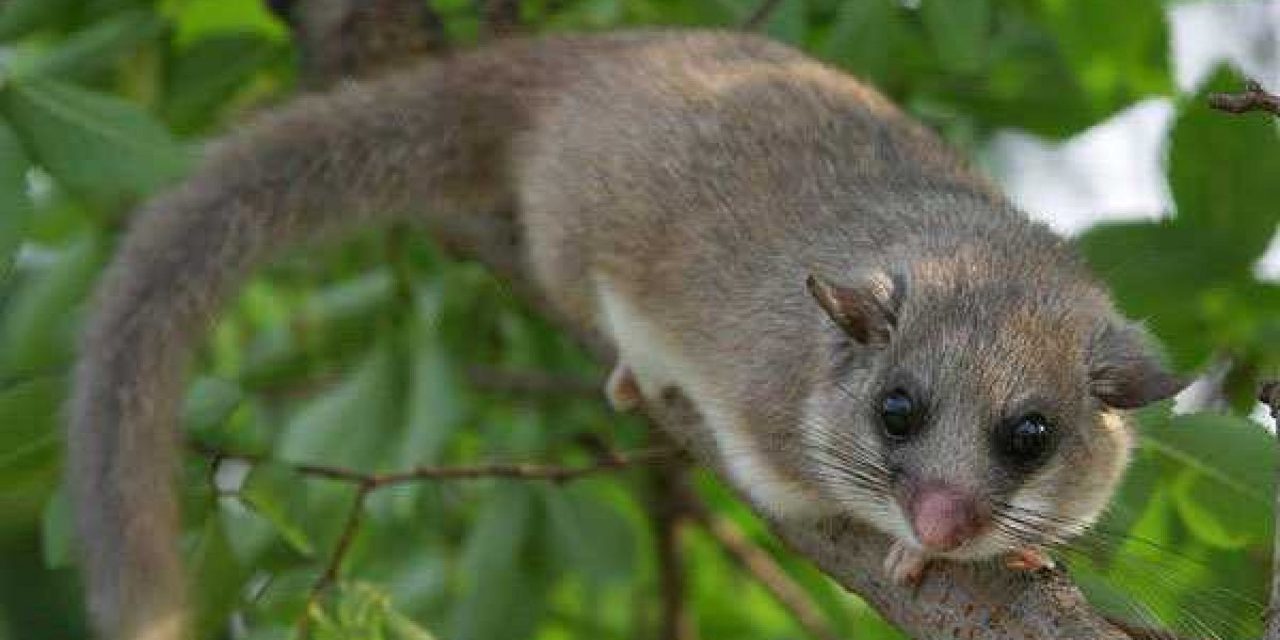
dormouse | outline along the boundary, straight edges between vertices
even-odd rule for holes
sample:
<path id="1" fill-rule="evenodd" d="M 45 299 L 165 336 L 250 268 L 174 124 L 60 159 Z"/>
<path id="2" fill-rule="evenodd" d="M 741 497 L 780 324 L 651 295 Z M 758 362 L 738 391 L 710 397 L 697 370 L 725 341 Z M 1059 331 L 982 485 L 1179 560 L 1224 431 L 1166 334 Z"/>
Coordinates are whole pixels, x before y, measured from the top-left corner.
<path id="1" fill-rule="evenodd" d="M 297 100 L 246 125 L 212 147 L 195 173 L 139 210 L 96 294 L 75 377 L 69 441 L 73 491 L 95 624 L 104 638 L 182 638 L 186 623 L 175 481 L 178 409 L 190 353 L 238 284 L 285 247 L 403 219 L 462 234 L 484 219 L 514 220 L 519 231 L 510 248 L 560 315 L 609 339 L 619 355 L 606 389 L 615 406 L 624 410 L 670 387 L 681 391 L 704 417 L 733 484 L 757 509 L 779 519 L 845 512 L 875 526 L 897 541 L 884 566 L 896 580 L 916 580 L 929 562 L 1003 558 L 1015 569 L 1044 566 L 1044 548 L 1083 532 L 1104 508 L 1128 461 L 1132 437 L 1123 412 L 1172 395 L 1180 384 L 1161 367 L 1142 328 L 1122 318 L 1069 243 L 1028 218 L 935 137 L 870 87 L 791 48 L 754 36 L 713 32 L 653 31 L 511 41 Z"/>

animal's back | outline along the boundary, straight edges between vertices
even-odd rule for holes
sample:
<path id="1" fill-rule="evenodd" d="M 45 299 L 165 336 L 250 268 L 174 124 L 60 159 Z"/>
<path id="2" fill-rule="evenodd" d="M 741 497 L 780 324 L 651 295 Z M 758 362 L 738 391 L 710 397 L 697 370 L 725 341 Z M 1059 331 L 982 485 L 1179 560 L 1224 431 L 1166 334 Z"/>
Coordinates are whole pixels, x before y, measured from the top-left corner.
<path id="1" fill-rule="evenodd" d="M 660 324 L 652 330 L 680 341 L 673 351 L 751 354 L 750 361 L 767 359 L 771 348 L 804 351 L 795 338 L 810 328 L 790 315 L 812 311 L 802 281 L 813 271 L 844 272 L 860 264 L 882 264 L 890 247 L 954 237 L 960 242 L 985 236 L 1018 236 L 1049 247 L 1060 242 L 1022 217 L 931 133 L 904 115 L 876 91 L 792 48 L 753 36 L 711 32 L 672 32 L 623 36 L 632 46 L 609 47 L 579 69 L 542 111 L 519 153 L 528 159 L 516 179 L 532 265 L 548 291 L 568 313 L 585 322 L 602 323 L 602 295 L 622 298 Z M 721 375 L 739 393 L 751 393 L 752 382 Z M 777 360 L 802 364 L 804 356 Z"/>

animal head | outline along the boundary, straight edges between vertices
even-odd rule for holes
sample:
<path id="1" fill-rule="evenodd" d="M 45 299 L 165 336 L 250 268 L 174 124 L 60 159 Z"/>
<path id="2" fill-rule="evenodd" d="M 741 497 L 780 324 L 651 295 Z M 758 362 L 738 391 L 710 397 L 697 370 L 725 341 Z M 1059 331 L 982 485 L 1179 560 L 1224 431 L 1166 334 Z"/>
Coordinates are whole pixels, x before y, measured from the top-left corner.
<path id="1" fill-rule="evenodd" d="M 1047 282 L 1027 274 L 1009 275 L 990 265 L 957 256 L 941 261 L 918 261 L 899 271 L 875 269 L 849 274 L 837 281 L 811 275 L 807 285 L 818 307 L 828 352 L 827 373 L 805 405 L 807 471 L 827 499 L 898 538 L 934 556 L 975 559 L 1021 547 L 1065 542 L 1091 525 L 1105 507 L 1128 462 L 1133 438 L 1122 412 L 1171 396 L 1182 386 L 1155 358 L 1145 331 L 1116 315 L 1102 290 L 1087 282 Z"/>

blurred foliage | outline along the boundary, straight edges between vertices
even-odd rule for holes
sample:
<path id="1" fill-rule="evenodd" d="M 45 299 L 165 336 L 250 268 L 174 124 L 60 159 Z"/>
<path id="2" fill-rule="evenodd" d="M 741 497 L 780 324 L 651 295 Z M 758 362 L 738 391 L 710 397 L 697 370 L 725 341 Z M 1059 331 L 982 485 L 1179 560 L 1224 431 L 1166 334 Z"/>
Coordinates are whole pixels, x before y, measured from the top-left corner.
<path id="1" fill-rule="evenodd" d="M 1080 244 L 1131 316 L 1146 319 L 1184 373 L 1227 361 L 1230 412 L 1174 415 L 1166 404 L 1142 411 L 1143 446 L 1118 502 L 1098 532 L 1067 552 L 1076 575 L 1101 603 L 1129 616 L 1232 636 L 1256 635 L 1269 555 L 1273 460 L 1270 435 L 1243 417 L 1257 374 L 1280 367 L 1280 293 L 1251 270 L 1276 230 L 1280 196 L 1280 141 L 1266 116 L 1230 117 L 1208 111 L 1200 95 L 1173 95 L 1163 3 L 1152 0 L 782 0 L 764 30 L 873 81 L 956 143 L 973 152 L 997 128 L 1014 127 L 1057 139 L 1072 135 L 1146 96 L 1173 96 L 1180 113 L 1168 143 L 1169 180 L 1177 211 L 1163 221 L 1104 225 L 1085 233 Z M 90 288 L 134 204 L 182 174 L 194 146 L 291 92 L 294 58 L 285 31 L 256 0 L 10 0 L 0 6 L 0 479 L 0 638 L 85 638 L 66 500 L 60 487 L 61 413 L 75 333 Z M 497 480 L 417 483 L 374 493 L 334 594 L 309 606 L 306 598 L 343 526 L 353 487 L 296 475 L 281 463 L 223 466 L 213 487 L 207 460 L 188 456 L 185 495 L 189 568 L 199 585 L 200 633 L 209 638 L 287 638 L 304 615 L 317 638 L 481 639 L 652 638 L 660 599 L 646 506 L 647 471 L 629 471 L 561 486 Z M 475 265 L 444 262 L 426 238 L 371 233 L 338 246 L 284 257 L 252 282 L 222 319 L 203 350 L 184 414 L 185 428 L 206 443 L 286 459 L 383 470 L 485 459 L 590 460 L 580 436 L 593 433 L 623 448 L 643 444 L 643 425 L 611 415 L 591 399 L 512 397 L 469 387 L 466 372 L 475 365 L 599 376 L 601 371 Z M 687 536 L 690 603 L 703 637 L 788 638 L 804 634 L 764 590 L 734 568 L 705 533 Z M 744 0 L 525 0 L 521 11 L 539 31 L 588 30 L 635 24 L 735 25 L 755 8 Z M 784 551 L 721 486 L 702 476 L 699 493 L 778 557 L 834 623 L 861 638 L 897 638 L 866 606 Z M 473 39 L 479 22 L 469 0 L 437 0 L 452 36 Z M 1239 85 L 1226 69 L 1208 84 L 1217 88 Z"/>

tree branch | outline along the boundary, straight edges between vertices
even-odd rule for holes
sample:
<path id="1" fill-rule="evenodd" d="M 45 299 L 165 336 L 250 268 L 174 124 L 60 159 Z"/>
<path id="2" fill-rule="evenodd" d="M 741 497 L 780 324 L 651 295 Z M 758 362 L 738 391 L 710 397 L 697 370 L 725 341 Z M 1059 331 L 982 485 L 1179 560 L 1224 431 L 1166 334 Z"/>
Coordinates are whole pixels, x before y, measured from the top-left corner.
<path id="1" fill-rule="evenodd" d="M 881 566 L 890 542 L 885 536 L 854 520 L 833 517 L 812 521 L 768 520 L 770 527 L 792 550 L 811 560 L 844 587 L 860 595 L 892 623 L 911 636 L 930 639 L 1005 640 L 1087 638 L 1095 640 L 1121 640 L 1129 637 L 1088 606 L 1078 589 L 1062 571 L 1045 571 L 1029 576 L 986 565 L 941 563 L 929 571 L 918 589 L 905 588 L 886 581 Z M 562 329 L 603 363 L 613 363 L 614 353 L 607 340 L 591 328 L 576 324 L 547 301 L 520 259 L 523 236 L 513 212 L 484 212 L 432 221 L 430 231 L 445 249 L 459 257 L 479 260 L 507 285 L 514 295 Z M 678 394 L 644 409 L 648 418 L 682 448 L 725 479 L 724 462 L 707 427 L 696 410 Z M 764 0 L 742 26 L 748 29 L 764 25 L 781 0 Z M 324 46 L 323 39 L 299 40 L 304 53 Z M 478 477 L 474 475 L 421 473 L 425 477 Z M 393 477 L 418 480 L 420 471 Z M 743 487 L 733 487 L 744 498 Z"/>
<path id="2" fill-rule="evenodd" d="M 279 461 L 255 453 L 229 452 L 208 444 L 192 441 L 188 445 L 191 449 L 215 460 L 237 460 L 253 463 L 273 462 L 286 465 L 299 474 L 355 484 L 372 491 L 386 486 L 426 480 L 442 480 L 496 478 L 531 480 L 545 480 L 559 484 L 596 474 L 624 469 L 633 466 L 678 458 L 681 454 L 673 449 L 656 447 L 602 457 L 591 463 L 578 466 L 565 466 L 525 463 L 495 463 L 455 466 L 421 466 L 398 472 L 367 472 L 345 467 L 308 463 L 292 463 Z"/>
<path id="3" fill-rule="evenodd" d="M 212 461 L 210 474 L 216 473 L 217 467 L 222 461 L 233 460 L 254 464 L 271 463 L 284 464 L 300 475 L 322 478 L 356 485 L 357 489 L 343 529 L 328 557 L 323 570 L 309 591 L 305 606 L 296 623 L 298 638 L 309 638 L 311 610 L 323 594 L 338 578 L 341 567 L 358 531 L 368 496 L 380 488 L 416 481 L 492 478 L 527 480 L 542 480 L 560 484 L 602 473 L 660 461 L 680 460 L 680 452 L 669 446 L 656 446 L 632 452 L 610 452 L 599 455 L 594 463 L 577 466 L 564 466 L 523 463 L 495 463 L 465 466 L 420 466 L 403 472 L 383 473 L 366 472 L 344 467 L 303 463 L 287 463 L 254 453 L 230 452 L 209 444 L 189 439 L 187 447 Z M 678 636 L 667 640 L 689 640 L 692 636 Z"/>
<path id="4" fill-rule="evenodd" d="M 704 528 L 739 566 L 764 586 L 810 636 L 818 640 L 841 640 L 802 587 L 795 582 L 768 552 L 756 545 L 730 520 L 712 513 L 705 503 L 692 494 L 688 494 L 685 500 L 686 507 L 694 520 Z"/>
<path id="5" fill-rule="evenodd" d="M 697 632 L 686 601 L 685 558 L 681 540 L 681 534 L 688 514 L 684 500 L 686 495 L 687 471 L 685 464 L 677 463 L 650 472 L 650 490 L 648 509 L 655 537 L 656 554 L 658 563 L 661 610 L 659 631 L 656 637 L 660 640 L 696 640 Z M 653 438 L 664 438 L 655 430 Z"/>
<path id="6" fill-rule="evenodd" d="M 1254 111 L 1265 111 L 1280 117 L 1280 97 L 1264 90 L 1260 83 L 1254 80 L 1246 80 L 1245 85 L 1245 91 L 1236 93 L 1211 93 L 1208 98 L 1209 105 L 1213 108 L 1235 114 L 1239 114 Z"/>

